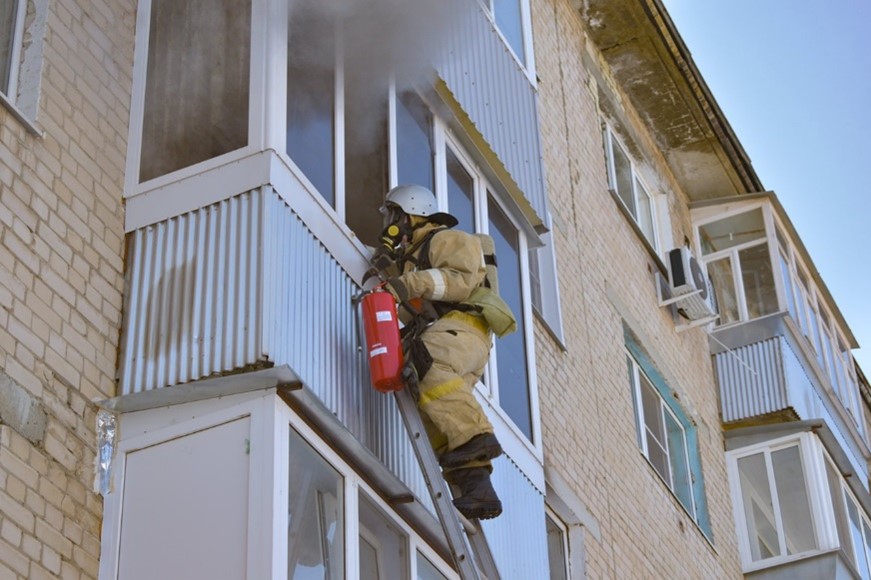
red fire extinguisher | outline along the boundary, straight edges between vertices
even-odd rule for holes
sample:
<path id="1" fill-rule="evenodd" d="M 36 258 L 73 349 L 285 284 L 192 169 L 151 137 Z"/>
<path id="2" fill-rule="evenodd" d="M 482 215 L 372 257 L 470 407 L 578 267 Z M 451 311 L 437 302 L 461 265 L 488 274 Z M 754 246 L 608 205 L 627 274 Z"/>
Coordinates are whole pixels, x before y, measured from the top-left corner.
<path id="1" fill-rule="evenodd" d="M 404 385 L 401 375 L 403 366 L 403 355 L 398 322 L 396 305 L 391 294 L 379 288 L 363 297 L 362 302 L 363 322 L 366 338 L 371 379 L 375 389 L 384 393 L 400 390 Z"/>

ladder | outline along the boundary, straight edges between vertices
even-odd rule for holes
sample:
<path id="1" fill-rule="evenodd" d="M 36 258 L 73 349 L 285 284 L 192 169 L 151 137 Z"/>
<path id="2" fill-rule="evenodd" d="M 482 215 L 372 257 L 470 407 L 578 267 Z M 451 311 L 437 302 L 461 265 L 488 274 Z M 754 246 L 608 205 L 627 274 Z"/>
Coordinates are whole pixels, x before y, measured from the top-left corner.
<path id="1" fill-rule="evenodd" d="M 398 408 L 410 437 L 413 448 L 424 477 L 455 564 L 462 580 L 499 580 L 500 576 L 479 520 L 468 520 L 458 512 L 453 504 L 440 468 L 427 436 L 415 402 L 409 388 L 393 392 Z"/>

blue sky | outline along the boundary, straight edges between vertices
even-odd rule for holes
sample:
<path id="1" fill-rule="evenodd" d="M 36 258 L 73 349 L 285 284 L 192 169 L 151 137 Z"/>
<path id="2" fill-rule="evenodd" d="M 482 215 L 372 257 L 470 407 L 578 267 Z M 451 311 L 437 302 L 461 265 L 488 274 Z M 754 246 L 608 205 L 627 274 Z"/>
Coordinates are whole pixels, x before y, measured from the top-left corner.
<path id="1" fill-rule="evenodd" d="M 871 36 L 871 0 L 834 0 L 828 3 L 805 0 L 663 0 L 696 64 L 753 163 L 765 188 L 776 192 L 861 348 L 853 353 L 866 375 L 871 375 L 871 245 L 868 232 L 871 213 Z"/>

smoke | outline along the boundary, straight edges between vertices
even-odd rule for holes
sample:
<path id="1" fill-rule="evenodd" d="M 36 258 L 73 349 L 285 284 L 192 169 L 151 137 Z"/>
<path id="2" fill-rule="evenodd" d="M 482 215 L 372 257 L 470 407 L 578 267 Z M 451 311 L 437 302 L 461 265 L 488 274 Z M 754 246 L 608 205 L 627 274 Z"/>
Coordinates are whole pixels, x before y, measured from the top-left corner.
<path id="1" fill-rule="evenodd" d="M 316 40 L 296 55 L 288 55 L 292 59 L 298 56 L 310 64 L 332 68 L 335 56 L 329 46 L 324 46 L 326 39 L 334 39 L 342 44 L 346 72 L 362 79 L 372 79 L 372 84 L 379 84 L 392 73 L 403 88 L 430 79 L 434 64 L 441 58 L 450 35 L 457 34 L 464 11 L 468 9 L 471 0 L 293 0 L 290 8 L 291 34 L 297 33 Z M 301 46 L 292 40 L 293 46 Z"/>

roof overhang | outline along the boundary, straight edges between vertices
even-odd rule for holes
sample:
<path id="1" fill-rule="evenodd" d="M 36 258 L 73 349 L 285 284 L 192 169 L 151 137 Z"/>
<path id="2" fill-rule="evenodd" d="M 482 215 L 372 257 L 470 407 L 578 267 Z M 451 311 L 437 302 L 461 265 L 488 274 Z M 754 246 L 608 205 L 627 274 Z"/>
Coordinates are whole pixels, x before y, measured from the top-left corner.
<path id="1" fill-rule="evenodd" d="M 609 107 L 619 106 L 619 99 L 626 98 L 641 117 L 661 150 L 676 179 L 692 201 L 759 191 L 764 189 L 747 155 L 710 91 L 660 0 L 575 0 L 575 4 L 587 26 L 589 36 L 597 47 L 622 95 L 615 99 L 604 93 L 600 82 L 600 104 L 607 115 Z"/>

